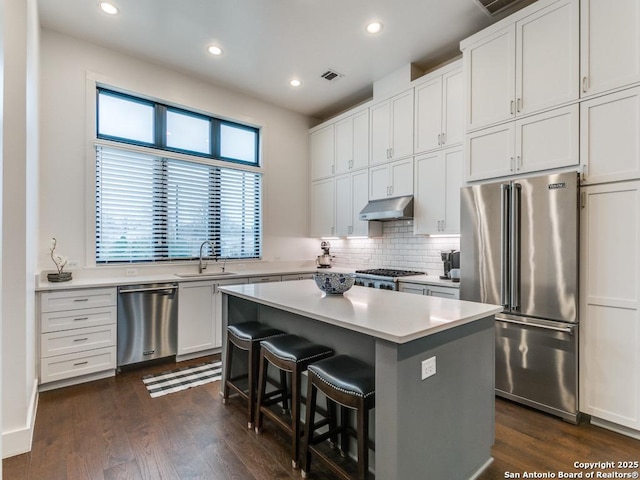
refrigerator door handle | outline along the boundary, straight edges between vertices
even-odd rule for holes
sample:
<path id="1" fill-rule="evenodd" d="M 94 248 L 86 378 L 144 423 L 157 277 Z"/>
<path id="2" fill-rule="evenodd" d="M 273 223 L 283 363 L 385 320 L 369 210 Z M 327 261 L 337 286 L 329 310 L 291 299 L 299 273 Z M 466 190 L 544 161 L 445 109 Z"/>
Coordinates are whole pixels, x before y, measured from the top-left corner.
<path id="1" fill-rule="evenodd" d="M 509 290 L 508 276 L 509 268 L 509 250 L 508 245 L 509 235 L 508 231 L 509 225 L 509 206 L 510 188 L 509 184 L 501 184 L 501 233 L 500 256 L 500 302 L 503 307 L 509 307 L 509 298 L 508 300 Z"/>
<path id="2" fill-rule="evenodd" d="M 532 321 L 524 321 L 516 319 L 512 316 L 501 314 L 495 314 L 495 320 L 499 322 L 509 323 L 519 325 L 532 327 L 561 332 L 566 333 L 573 335 L 574 333 L 575 325 L 572 325 L 564 327 L 560 327 L 543 323 Z"/>
<path id="3" fill-rule="evenodd" d="M 520 306 L 520 266 L 519 262 L 520 256 L 520 209 L 521 185 L 517 183 L 513 183 L 511 187 L 510 218 L 510 302 L 511 310 L 518 310 Z"/>

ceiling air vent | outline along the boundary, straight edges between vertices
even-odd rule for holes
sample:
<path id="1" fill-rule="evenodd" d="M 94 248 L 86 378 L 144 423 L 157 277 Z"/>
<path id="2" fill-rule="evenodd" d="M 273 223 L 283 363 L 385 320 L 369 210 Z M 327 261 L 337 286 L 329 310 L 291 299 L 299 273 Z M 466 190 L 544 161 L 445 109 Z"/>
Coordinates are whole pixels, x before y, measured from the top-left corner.
<path id="1" fill-rule="evenodd" d="M 475 0 L 489 15 L 495 15 L 503 10 L 516 4 L 522 2 L 522 0 Z"/>
<path id="2" fill-rule="evenodd" d="M 344 75 L 337 72 L 333 70 L 329 69 L 320 76 L 328 81 L 334 81 L 339 79 L 340 78 L 344 77 Z"/>

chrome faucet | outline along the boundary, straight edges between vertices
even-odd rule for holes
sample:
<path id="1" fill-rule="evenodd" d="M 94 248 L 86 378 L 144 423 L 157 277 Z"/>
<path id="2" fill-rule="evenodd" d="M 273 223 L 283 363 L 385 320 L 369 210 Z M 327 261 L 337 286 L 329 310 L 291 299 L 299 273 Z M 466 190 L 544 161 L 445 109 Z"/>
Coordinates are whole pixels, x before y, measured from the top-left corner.
<path id="1" fill-rule="evenodd" d="M 201 275 L 206 268 L 207 268 L 207 264 L 205 262 L 203 266 L 203 248 L 207 243 L 211 247 L 211 251 L 215 253 L 215 248 L 211 241 L 207 240 L 206 240 L 200 245 L 199 256 L 199 272 Z M 215 258 L 216 263 L 218 259 L 216 255 Z"/>

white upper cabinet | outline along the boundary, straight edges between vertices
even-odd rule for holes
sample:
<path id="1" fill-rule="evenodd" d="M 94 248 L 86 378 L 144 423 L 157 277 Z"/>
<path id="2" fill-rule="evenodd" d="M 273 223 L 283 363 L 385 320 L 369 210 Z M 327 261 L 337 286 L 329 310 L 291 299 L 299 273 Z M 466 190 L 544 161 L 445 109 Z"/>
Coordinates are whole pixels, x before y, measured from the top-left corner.
<path id="1" fill-rule="evenodd" d="M 335 166 L 335 136 L 334 125 L 332 124 L 310 133 L 310 150 L 311 172 L 311 179 L 316 180 L 329 177 L 334 174 Z"/>
<path id="2" fill-rule="evenodd" d="M 636 0 L 581 0 L 581 95 L 586 96 L 596 94 L 631 84 L 640 81 L 640 2 Z"/>
<path id="3" fill-rule="evenodd" d="M 579 106 L 575 104 L 568 107 L 564 107 L 478 131 L 468 134 L 466 142 L 467 166 L 466 178 L 470 181 L 552 169 L 571 166 L 579 164 Z"/>
<path id="4" fill-rule="evenodd" d="M 336 236 L 381 236 L 381 226 L 379 222 L 359 221 L 359 213 L 365 207 L 368 202 L 369 197 L 368 193 L 369 187 L 369 173 L 367 169 L 336 177 L 335 185 L 336 195 Z"/>
<path id="5" fill-rule="evenodd" d="M 460 189 L 462 185 L 463 152 L 461 147 L 454 148 L 437 151 L 415 158 L 414 213 L 414 234 L 460 234 Z"/>
<path id="6" fill-rule="evenodd" d="M 369 199 L 373 200 L 382 198 L 403 196 L 413 194 L 413 158 L 409 158 L 369 168 L 370 177 Z"/>
<path id="7" fill-rule="evenodd" d="M 368 167 L 369 161 L 369 110 L 366 109 L 335 123 L 335 174 L 342 174 L 350 171 Z"/>
<path id="8" fill-rule="evenodd" d="M 583 166 L 583 183 L 598 183 L 634 179 L 640 178 L 640 87 L 637 87 L 598 97 L 582 102 L 580 108 L 581 119 L 580 123 L 581 135 L 580 155 Z"/>
<path id="9" fill-rule="evenodd" d="M 413 114 L 414 102 L 413 98 L 414 92 L 413 88 L 371 107 L 370 116 L 370 139 L 371 151 L 370 164 L 375 165 L 413 155 Z"/>
<path id="10" fill-rule="evenodd" d="M 463 56 L 468 104 L 466 122 L 467 130 L 472 130 L 557 106 L 576 100 L 579 95 L 579 0 L 558 0 L 553 2 L 538 2 L 522 10 L 515 15 L 514 23 L 509 24 L 509 17 L 503 21 L 506 25 L 500 29 L 490 28 L 486 34 L 480 33 L 462 42 Z"/>
<path id="11" fill-rule="evenodd" d="M 331 178 L 311 183 L 311 228 L 310 237 L 335 236 L 335 178 Z"/>
<path id="12" fill-rule="evenodd" d="M 462 143 L 464 127 L 463 122 L 463 82 L 462 67 L 444 74 L 432 77 L 424 83 L 415 87 L 415 131 L 414 138 L 415 144 L 414 149 L 416 154 Z"/>

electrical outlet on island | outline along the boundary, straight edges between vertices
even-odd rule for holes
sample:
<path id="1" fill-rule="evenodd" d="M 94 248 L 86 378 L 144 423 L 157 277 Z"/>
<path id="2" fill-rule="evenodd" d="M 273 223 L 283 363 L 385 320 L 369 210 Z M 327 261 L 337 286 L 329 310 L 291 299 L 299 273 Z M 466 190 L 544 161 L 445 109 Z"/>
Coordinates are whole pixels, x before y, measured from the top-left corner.
<path id="1" fill-rule="evenodd" d="M 434 356 L 422 361 L 421 364 L 421 375 L 422 381 L 436 374 L 436 357 Z"/>

